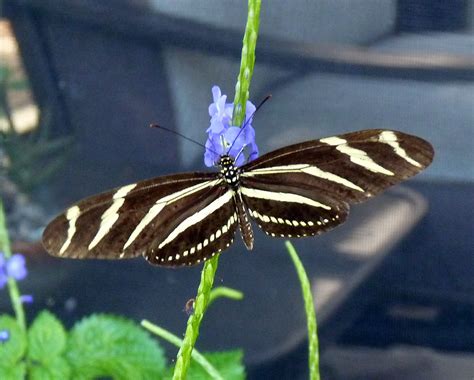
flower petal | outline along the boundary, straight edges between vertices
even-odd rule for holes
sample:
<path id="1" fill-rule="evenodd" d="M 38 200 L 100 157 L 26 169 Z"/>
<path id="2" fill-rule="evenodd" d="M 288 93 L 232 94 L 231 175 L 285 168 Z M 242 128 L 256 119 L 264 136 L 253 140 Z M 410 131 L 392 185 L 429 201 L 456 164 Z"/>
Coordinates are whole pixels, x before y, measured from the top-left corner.
<path id="1" fill-rule="evenodd" d="M 7 276 L 15 278 L 16 280 L 20 280 L 24 279 L 27 275 L 27 270 L 25 264 L 25 259 L 23 255 L 19 254 L 13 254 L 7 261 L 5 267 Z"/>
<path id="2" fill-rule="evenodd" d="M 214 85 L 211 90 L 213 96 L 213 100 L 215 104 L 221 96 L 221 91 L 219 86 L 215 85 Z"/>

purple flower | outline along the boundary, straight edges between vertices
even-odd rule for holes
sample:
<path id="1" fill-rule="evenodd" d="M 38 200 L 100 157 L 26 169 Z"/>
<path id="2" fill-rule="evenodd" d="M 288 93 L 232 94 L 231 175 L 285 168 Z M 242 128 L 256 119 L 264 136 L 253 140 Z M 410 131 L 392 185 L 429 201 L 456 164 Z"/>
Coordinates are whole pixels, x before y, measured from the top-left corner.
<path id="1" fill-rule="evenodd" d="M 4 329 L 5 330 L 0 330 L 0 343 L 2 344 L 8 341 L 10 337 L 10 332 L 8 330 Z"/>
<path id="2" fill-rule="evenodd" d="M 221 90 L 217 85 L 212 87 L 213 100 L 214 102 L 210 104 L 209 109 L 209 114 L 211 117 L 211 124 L 207 131 L 209 133 L 217 134 L 222 132 L 231 122 L 233 107 L 231 104 L 226 104 L 227 95 L 221 95 Z"/>
<path id="3" fill-rule="evenodd" d="M 0 254 L 0 289 L 4 287 L 8 280 L 7 274 L 6 274 L 4 269 L 5 263 L 6 261 L 3 253 L 1 251 Z"/>
<path id="4" fill-rule="evenodd" d="M 13 254 L 9 259 L 5 258 L 4 254 L 0 252 L 0 288 L 3 288 L 8 281 L 8 278 L 11 277 L 17 280 L 23 280 L 27 275 L 27 270 L 25 264 L 25 259 L 23 255 L 19 254 Z"/>
<path id="5" fill-rule="evenodd" d="M 204 156 L 205 165 L 211 167 L 216 165 L 221 155 L 228 154 L 235 159 L 235 164 L 239 166 L 243 165 L 246 161 L 250 161 L 258 157 L 258 148 L 255 142 L 255 131 L 251 124 L 252 120 L 251 118 L 256 108 L 250 101 L 247 101 L 246 108 L 246 120 L 241 128 L 230 125 L 232 120 L 232 115 L 234 107 L 233 103 L 226 103 L 227 96 L 222 94 L 219 86 L 213 86 L 212 90 L 213 98 L 213 103 L 209 106 L 210 126 L 207 130 L 209 137 L 205 144 L 206 148 Z"/>
<path id="6" fill-rule="evenodd" d="M 27 270 L 25 264 L 25 259 L 23 255 L 19 254 L 13 254 L 7 261 L 5 267 L 7 275 L 17 280 L 23 280 L 27 275 Z"/>
<path id="7" fill-rule="evenodd" d="M 18 298 L 20 298 L 20 302 L 23 303 L 33 303 L 34 300 L 32 295 L 28 295 L 24 294 L 26 295 L 22 295 Z"/>

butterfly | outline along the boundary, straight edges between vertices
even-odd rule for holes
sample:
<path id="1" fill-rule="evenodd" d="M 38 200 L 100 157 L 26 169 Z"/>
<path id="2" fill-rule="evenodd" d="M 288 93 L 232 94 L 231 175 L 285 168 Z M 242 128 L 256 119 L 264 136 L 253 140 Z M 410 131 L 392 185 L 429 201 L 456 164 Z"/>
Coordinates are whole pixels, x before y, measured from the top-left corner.
<path id="1" fill-rule="evenodd" d="M 293 238 L 319 235 L 343 223 L 348 216 L 350 204 L 359 203 L 420 172 L 432 162 L 434 151 L 428 142 L 418 137 L 396 131 L 374 129 L 354 132 L 321 139 L 303 142 L 277 149 L 239 167 L 235 165 L 234 158 L 227 154 L 220 155 L 217 165 L 220 171 L 172 174 L 142 181 L 108 191 L 79 201 L 53 220 L 46 228 L 43 235 L 43 245 L 51 255 L 67 258 L 123 259 L 144 256 L 151 264 L 172 267 L 198 264 L 220 253 L 232 244 L 238 228 L 246 247 L 252 250 L 254 242 L 251 220 L 272 237 Z"/>

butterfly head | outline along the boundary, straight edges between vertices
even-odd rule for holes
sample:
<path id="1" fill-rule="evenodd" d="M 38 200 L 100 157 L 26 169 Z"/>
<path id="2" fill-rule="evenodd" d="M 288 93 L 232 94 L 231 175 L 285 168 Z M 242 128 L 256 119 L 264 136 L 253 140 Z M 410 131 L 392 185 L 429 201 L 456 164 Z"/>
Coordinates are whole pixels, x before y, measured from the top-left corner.
<path id="1" fill-rule="evenodd" d="M 240 169 L 235 165 L 235 161 L 231 156 L 227 155 L 222 155 L 218 161 L 218 165 L 220 169 L 221 174 L 229 186 L 234 187 L 238 186 L 240 178 Z"/>

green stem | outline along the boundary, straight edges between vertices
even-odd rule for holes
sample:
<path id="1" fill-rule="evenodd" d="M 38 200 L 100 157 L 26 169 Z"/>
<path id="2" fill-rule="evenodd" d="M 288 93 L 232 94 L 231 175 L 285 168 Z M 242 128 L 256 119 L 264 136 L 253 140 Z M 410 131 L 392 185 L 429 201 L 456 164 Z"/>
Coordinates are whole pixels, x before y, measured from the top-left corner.
<path id="1" fill-rule="evenodd" d="M 310 380 L 320 380 L 319 365 L 319 346 L 317 332 L 317 326 L 314 303 L 312 295 L 310 283 L 302 263 L 299 258 L 295 249 L 289 241 L 286 241 L 285 244 L 296 269 L 299 279 L 303 295 L 307 320 L 308 337 L 309 345 L 309 364 Z"/>
<path id="2" fill-rule="evenodd" d="M 246 103 L 249 97 L 249 90 L 254 68 L 256 46 L 259 29 L 259 25 L 261 0 L 248 0 L 248 11 L 247 22 L 243 42 L 243 46 L 241 56 L 241 65 L 235 89 L 234 107 L 232 125 L 237 126 L 242 126 L 245 117 Z"/>
<path id="3" fill-rule="evenodd" d="M 195 312 L 188 318 L 187 326 L 183 342 L 177 356 L 175 368 L 173 376 L 173 380 L 185 380 L 189 366 L 192 350 L 199 334 L 199 327 L 205 311 L 208 305 L 209 301 L 215 273 L 217 269 L 219 254 L 213 258 L 205 262 L 201 276 L 201 280 L 195 302 Z M 242 125 L 245 113 L 245 106 L 249 96 L 249 89 L 254 67 L 256 43 L 258 34 L 261 0 L 248 0 L 248 17 L 243 42 L 241 65 L 236 86 L 236 93 L 234 103 L 234 109 L 232 125 Z"/>
<path id="4" fill-rule="evenodd" d="M 10 297 L 17 321 L 20 327 L 26 332 L 26 324 L 25 315 L 22 303 L 20 297 L 20 293 L 16 282 L 14 278 L 8 276 L 8 288 Z M 6 223 L 6 219 L 2 200 L 0 197 L 0 250 L 4 253 L 4 257 L 8 259 L 12 256 L 10 241 L 9 237 Z"/>
<path id="5" fill-rule="evenodd" d="M 143 327 L 152 333 L 174 345 L 181 348 L 183 341 L 175 335 L 168 331 L 158 326 L 157 326 L 146 320 L 142 320 L 141 323 L 142 327 Z M 212 379 L 217 380 L 223 380 L 223 378 L 216 368 L 201 354 L 195 349 L 192 350 L 191 356 L 209 375 Z"/>
<path id="6" fill-rule="evenodd" d="M 219 254 L 213 258 L 205 262 L 201 275 L 201 281 L 197 293 L 194 306 L 194 313 L 189 317 L 184 338 L 176 359 L 176 363 L 173 375 L 173 380 L 184 380 L 186 377 L 190 362 L 192 352 L 199 333 L 200 325 L 209 302 L 211 290 L 214 280 L 215 273 L 217 269 Z"/>

